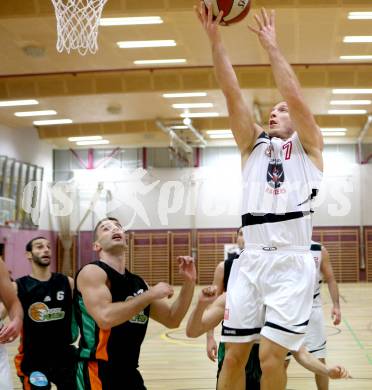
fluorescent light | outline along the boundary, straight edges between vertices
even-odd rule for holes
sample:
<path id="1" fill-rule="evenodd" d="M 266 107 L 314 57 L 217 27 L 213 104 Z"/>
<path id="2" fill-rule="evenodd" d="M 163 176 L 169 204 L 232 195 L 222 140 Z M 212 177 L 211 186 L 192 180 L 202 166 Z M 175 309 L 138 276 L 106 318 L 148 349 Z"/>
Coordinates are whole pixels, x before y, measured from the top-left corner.
<path id="1" fill-rule="evenodd" d="M 40 111 L 36 111 L 18 112 L 14 113 L 15 116 L 20 117 L 40 116 L 42 116 L 56 115 L 57 113 L 57 112 L 53 110 L 42 110 Z"/>
<path id="2" fill-rule="evenodd" d="M 148 16 L 144 17 L 131 17 L 109 18 L 101 18 L 100 21 L 100 25 L 103 26 L 112 26 L 133 25 L 158 24 L 162 24 L 163 22 L 162 18 L 159 16 Z"/>
<path id="3" fill-rule="evenodd" d="M 171 64 L 182 63 L 186 63 L 186 59 L 160 59 L 156 60 L 138 60 L 134 61 L 134 64 L 139 65 L 161 64 Z"/>
<path id="4" fill-rule="evenodd" d="M 184 125 L 188 125 L 187 126 L 191 125 L 192 122 L 190 118 L 186 115 L 183 120 Z"/>
<path id="5" fill-rule="evenodd" d="M 325 132 L 345 132 L 348 130 L 345 128 L 322 128 L 320 129 L 322 133 Z"/>
<path id="6" fill-rule="evenodd" d="M 207 93 L 205 92 L 192 92 L 188 93 L 164 93 L 162 96 L 165 98 L 176 98 L 193 97 L 203 97 L 207 96 Z"/>
<path id="7" fill-rule="evenodd" d="M 211 103 L 180 103 L 178 104 L 172 104 L 172 107 L 178 109 L 197 108 L 209 108 L 213 107 L 213 104 Z"/>
<path id="8" fill-rule="evenodd" d="M 232 131 L 229 129 L 217 129 L 215 130 L 208 130 L 205 132 L 209 135 L 213 135 L 228 134 L 232 134 Z"/>
<path id="9" fill-rule="evenodd" d="M 339 59 L 346 60 L 372 60 L 372 55 L 344 55 L 339 57 L 341 58 Z"/>
<path id="10" fill-rule="evenodd" d="M 353 20 L 357 19 L 362 20 L 360 19 L 365 20 L 372 19 L 372 12 L 349 12 L 348 17 L 348 19 Z"/>
<path id="11" fill-rule="evenodd" d="M 345 136 L 346 134 L 346 132 L 338 131 L 340 132 L 322 132 L 322 135 L 326 137 L 333 136 Z"/>
<path id="12" fill-rule="evenodd" d="M 0 107 L 8 107 L 19 106 L 32 105 L 36 105 L 40 103 L 38 101 L 33 99 L 28 99 L 30 100 L 18 100 L 4 101 L 0 101 Z"/>
<path id="13" fill-rule="evenodd" d="M 215 112 L 201 112 L 197 113 L 182 113 L 180 116 L 183 118 L 189 118 L 206 117 L 215 117 L 219 116 L 219 113 Z"/>
<path id="14" fill-rule="evenodd" d="M 90 141 L 82 141 L 76 142 L 76 145 L 80 146 L 97 145 L 103 145 L 108 144 L 111 142 L 107 140 L 102 139 L 104 140 Z"/>
<path id="15" fill-rule="evenodd" d="M 230 139 L 234 138 L 232 134 L 213 134 L 208 136 L 210 137 L 208 138 L 215 139 Z"/>
<path id="16" fill-rule="evenodd" d="M 182 129 L 187 129 L 190 127 L 186 125 L 174 125 L 176 126 L 171 126 L 171 128 L 175 130 Z"/>
<path id="17" fill-rule="evenodd" d="M 334 94 L 372 94 L 372 89 L 333 89 L 332 92 Z"/>
<path id="18" fill-rule="evenodd" d="M 330 109 L 332 110 L 328 110 L 328 114 L 335 115 L 353 115 L 366 114 L 367 112 L 367 110 L 363 110 L 355 109 L 356 110 L 349 109 L 351 110 L 345 109 L 346 110 L 340 109 Z"/>
<path id="19" fill-rule="evenodd" d="M 147 40 L 145 41 L 121 41 L 117 42 L 117 45 L 121 48 L 140 48 L 159 47 L 169 47 L 176 46 L 176 42 L 173 40 Z"/>
<path id="20" fill-rule="evenodd" d="M 92 141 L 101 140 L 104 138 L 101 136 L 81 136 L 77 137 L 70 137 L 69 136 L 68 141 L 72 142 L 81 141 Z"/>
<path id="21" fill-rule="evenodd" d="M 343 40 L 344 43 L 372 43 L 372 36 L 345 36 Z"/>
<path id="22" fill-rule="evenodd" d="M 331 100 L 330 103 L 332 105 L 370 105 L 372 102 L 371 100 Z"/>
<path id="23" fill-rule="evenodd" d="M 66 124 L 71 124 L 73 121 L 70 119 L 56 119 L 52 120 L 38 120 L 33 122 L 34 125 L 38 126 L 49 125 Z"/>

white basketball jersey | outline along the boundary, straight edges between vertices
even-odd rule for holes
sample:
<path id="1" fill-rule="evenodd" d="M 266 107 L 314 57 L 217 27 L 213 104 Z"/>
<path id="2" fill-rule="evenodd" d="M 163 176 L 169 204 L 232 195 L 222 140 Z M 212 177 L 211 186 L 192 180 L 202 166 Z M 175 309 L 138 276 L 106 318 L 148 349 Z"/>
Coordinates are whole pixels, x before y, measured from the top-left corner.
<path id="1" fill-rule="evenodd" d="M 252 151 L 242 171 L 243 181 L 242 225 L 246 244 L 253 244 L 273 246 L 282 246 L 289 245 L 310 247 L 312 231 L 311 215 L 312 211 L 311 204 L 319 189 L 322 178 L 322 173 L 313 163 L 306 154 L 296 132 L 287 141 L 275 137 L 271 139 L 263 132 L 256 141 Z"/>
<path id="2" fill-rule="evenodd" d="M 322 251 L 322 247 L 320 243 L 312 241 L 311 244 L 311 252 L 314 259 L 315 264 L 316 268 L 316 272 L 314 290 L 314 294 L 313 307 L 318 307 L 322 306 L 321 296 L 320 294 L 320 290 L 322 282 L 322 276 L 320 268 L 321 268 L 322 254 L 321 249 Z"/>

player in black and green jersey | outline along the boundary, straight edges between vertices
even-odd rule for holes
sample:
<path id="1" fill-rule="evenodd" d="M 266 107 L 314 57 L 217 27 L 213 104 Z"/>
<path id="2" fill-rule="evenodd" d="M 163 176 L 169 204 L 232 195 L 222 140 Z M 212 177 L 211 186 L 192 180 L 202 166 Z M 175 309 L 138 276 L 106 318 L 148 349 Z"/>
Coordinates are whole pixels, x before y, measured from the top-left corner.
<path id="1" fill-rule="evenodd" d="M 100 260 L 89 264 L 82 268 L 76 277 L 76 287 L 74 295 L 74 310 L 76 325 L 80 329 L 79 359 L 77 373 L 77 386 L 79 390 L 142 390 L 146 389 L 138 367 L 141 344 L 145 336 L 149 316 L 169 328 L 177 328 L 185 315 L 191 302 L 195 284 L 196 274 L 194 261 L 191 257 L 183 256 L 179 258 L 179 269 L 184 282 L 177 299 L 170 305 L 162 299 L 173 295 L 173 288 L 166 283 L 160 283 L 150 288 L 141 277 L 131 273 L 126 269 L 125 254 L 126 241 L 124 229 L 116 218 L 106 218 L 98 223 L 94 232 L 94 249 L 99 255 Z"/>

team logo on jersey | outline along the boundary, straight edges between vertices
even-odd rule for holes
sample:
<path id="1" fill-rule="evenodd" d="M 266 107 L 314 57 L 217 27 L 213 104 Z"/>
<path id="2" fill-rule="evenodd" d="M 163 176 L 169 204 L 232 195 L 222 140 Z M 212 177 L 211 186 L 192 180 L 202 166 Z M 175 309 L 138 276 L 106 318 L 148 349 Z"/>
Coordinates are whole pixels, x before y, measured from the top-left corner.
<path id="1" fill-rule="evenodd" d="M 129 322 L 135 324 L 139 324 L 143 325 L 147 323 L 148 319 L 148 317 L 145 313 L 143 309 L 142 311 L 141 311 L 130 319 Z M 136 293 L 133 295 L 137 296 L 144 292 L 145 291 L 141 290 L 136 294 Z M 126 302 L 127 301 L 134 298 L 133 296 L 129 296 L 126 298 Z"/>
<path id="2" fill-rule="evenodd" d="M 38 371 L 33 371 L 35 372 L 32 372 L 29 378 L 30 383 L 36 387 L 44 387 L 48 385 L 49 383 L 49 382 L 46 376 L 42 373 Z"/>
<path id="3" fill-rule="evenodd" d="M 47 322 L 64 319 L 63 318 L 65 317 L 65 312 L 60 308 L 54 308 L 50 309 L 45 303 L 41 302 L 36 302 L 31 305 L 28 310 L 28 314 L 31 319 L 35 322 Z"/>
<path id="4" fill-rule="evenodd" d="M 283 183 L 284 181 L 284 173 L 283 164 L 281 160 L 279 159 L 271 159 L 269 162 L 267 172 L 267 181 L 270 186 L 275 189 L 279 188 Z"/>

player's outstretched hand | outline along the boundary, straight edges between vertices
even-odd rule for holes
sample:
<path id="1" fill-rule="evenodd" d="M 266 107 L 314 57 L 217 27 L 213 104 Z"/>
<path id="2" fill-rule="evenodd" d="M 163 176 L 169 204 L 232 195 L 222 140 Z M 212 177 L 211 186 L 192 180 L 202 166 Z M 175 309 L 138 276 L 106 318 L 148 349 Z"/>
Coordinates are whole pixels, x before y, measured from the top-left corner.
<path id="1" fill-rule="evenodd" d="M 170 298 L 173 296 L 174 292 L 173 288 L 168 284 L 163 282 L 161 282 L 150 288 L 150 292 L 153 294 L 154 298 L 155 299 Z"/>
<path id="2" fill-rule="evenodd" d="M 260 15 L 255 14 L 254 17 L 258 27 L 248 26 L 249 29 L 255 33 L 258 37 L 263 48 L 268 51 L 269 50 L 277 47 L 275 24 L 275 13 L 273 9 L 269 14 L 263 7 Z"/>
<path id="3" fill-rule="evenodd" d="M 195 282 L 196 280 L 197 275 L 196 270 L 194 258 L 189 256 L 180 256 L 176 259 L 178 260 L 179 268 L 179 272 L 185 281 Z"/>
<path id="4" fill-rule="evenodd" d="M 222 19 L 223 15 L 223 11 L 222 10 L 214 21 L 213 18 L 212 6 L 210 2 L 206 8 L 204 1 L 200 1 L 199 4 L 194 6 L 194 9 L 198 18 L 200 22 L 207 34 L 212 44 L 213 43 L 220 40 L 219 25 Z"/>
<path id="5" fill-rule="evenodd" d="M 335 365 L 335 366 L 329 368 L 328 370 L 328 374 L 329 378 L 334 379 L 346 379 L 351 378 L 351 376 L 347 369 L 344 367 L 339 365 Z"/>

